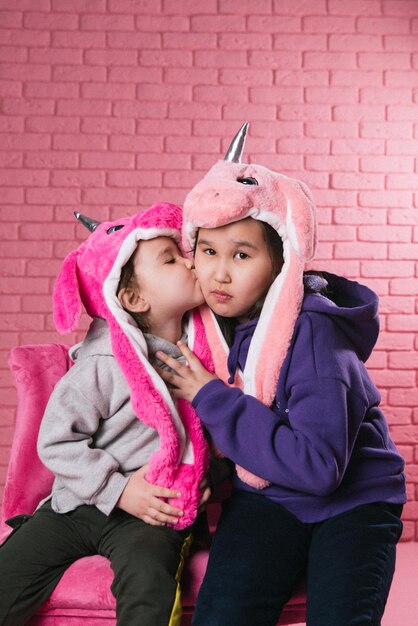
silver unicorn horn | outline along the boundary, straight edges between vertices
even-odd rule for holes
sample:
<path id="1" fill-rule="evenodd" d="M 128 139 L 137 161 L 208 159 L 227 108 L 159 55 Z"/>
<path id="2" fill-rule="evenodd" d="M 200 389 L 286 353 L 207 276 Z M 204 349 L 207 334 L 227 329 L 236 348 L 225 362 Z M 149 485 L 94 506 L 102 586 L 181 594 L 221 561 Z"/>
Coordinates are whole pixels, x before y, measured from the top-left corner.
<path id="1" fill-rule="evenodd" d="M 233 139 L 230 145 L 224 158 L 224 162 L 225 161 L 236 163 L 241 163 L 241 157 L 244 149 L 247 132 L 249 126 L 249 122 L 245 122 L 241 127 Z"/>
<path id="2" fill-rule="evenodd" d="M 74 210 L 74 214 L 77 220 L 87 228 L 90 232 L 94 232 L 94 231 L 101 222 L 98 221 L 88 217 Z"/>

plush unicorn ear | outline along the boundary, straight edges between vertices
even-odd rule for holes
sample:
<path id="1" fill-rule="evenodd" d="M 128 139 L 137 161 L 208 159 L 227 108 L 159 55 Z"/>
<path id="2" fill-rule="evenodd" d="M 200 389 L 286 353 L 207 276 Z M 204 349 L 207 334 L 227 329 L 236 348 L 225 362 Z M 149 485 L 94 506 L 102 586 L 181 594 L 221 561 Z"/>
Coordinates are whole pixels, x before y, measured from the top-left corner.
<path id="1" fill-rule="evenodd" d="M 55 282 L 53 294 L 53 312 L 54 322 L 58 332 L 64 334 L 72 331 L 76 329 L 81 313 L 81 302 L 79 292 L 79 287 L 76 268 L 78 267 L 76 262 L 78 251 L 74 249 L 65 259 Z"/>
<path id="2" fill-rule="evenodd" d="M 317 240 L 316 231 L 315 206 L 311 193 L 307 186 L 303 183 L 299 181 L 292 181 L 289 183 L 281 184 L 281 190 L 285 194 L 287 205 L 286 225 L 290 243 L 298 255 L 304 261 L 308 261 L 312 259 L 315 253 Z"/>

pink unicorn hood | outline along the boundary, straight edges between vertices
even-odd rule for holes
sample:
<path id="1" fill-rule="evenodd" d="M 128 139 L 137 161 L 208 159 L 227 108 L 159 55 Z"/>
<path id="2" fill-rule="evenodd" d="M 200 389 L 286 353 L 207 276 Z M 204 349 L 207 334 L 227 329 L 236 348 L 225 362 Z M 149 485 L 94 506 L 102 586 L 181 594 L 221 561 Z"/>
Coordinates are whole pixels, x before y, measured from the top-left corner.
<path id="1" fill-rule="evenodd" d="M 289 346 L 297 317 L 300 311 L 303 295 L 303 271 L 305 262 L 313 258 L 316 245 L 315 206 L 309 189 L 304 183 L 272 171 L 260 165 L 240 163 L 248 125 L 245 123 L 233 140 L 224 160 L 218 161 L 187 195 L 184 205 L 184 235 L 193 248 L 198 228 L 215 228 L 249 217 L 266 222 L 275 228 L 282 240 L 284 263 L 281 271 L 270 287 L 255 331 L 250 346 L 244 371 L 236 374 L 235 383 L 269 407 L 273 402 L 280 370 Z M 227 360 L 229 350 L 214 316 L 207 308 L 202 308 L 202 315 L 217 374 L 225 383 L 228 379 Z M 266 485 L 253 483 L 259 487 Z M 252 484 L 250 477 L 246 482 Z"/>
<path id="2" fill-rule="evenodd" d="M 99 223 L 77 214 L 78 219 L 92 231 L 86 241 L 66 257 L 55 284 L 53 296 L 54 308 L 54 320 L 57 330 L 62 333 L 73 331 L 77 326 L 83 304 L 89 316 L 104 318 L 109 325 L 113 353 L 130 387 L 132 407 L 140 420 L 158 431 L 160 438 L 160 448 L 150 457 L 147 481 L 181 491 L 181 498 L 172 502 L 184 511 L 184 515 L 174 528 L 179 529 L 189 526 L 194 520 L 200 498 L 199 484 L 207 471 L 208 463 L 208 450 L 199 420 L 190 404 L 185 401 L 174 402 L 165 383 L 149 362 L 147 346 L 144 336 L 130 315 L 122 307 L 116 294 L 122 269 L 136 249 L 138 242 L 161 236 L 169 237 L 181 244 L 182 213 L 180 207 L 167 203 L 158 203 L 146 211 L 112 222 Z M 209 369 L 213 366 L 199 313 L 195 311 L 190 315 L 187 329 L 189 345 Z"/>

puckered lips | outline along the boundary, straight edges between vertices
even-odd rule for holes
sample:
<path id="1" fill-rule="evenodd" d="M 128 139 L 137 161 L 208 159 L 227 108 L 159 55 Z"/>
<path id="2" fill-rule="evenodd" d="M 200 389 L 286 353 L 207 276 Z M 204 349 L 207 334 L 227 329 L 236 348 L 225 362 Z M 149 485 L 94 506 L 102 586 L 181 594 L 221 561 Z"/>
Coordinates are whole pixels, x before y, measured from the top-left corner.
<path id="1" fill-rule="evenodd" d="M 232 298 L 232 296 L 226 292 L 222 290 L 213 290 L 211 293 L 218 302 L 222 303 L 229 302 Z"/>

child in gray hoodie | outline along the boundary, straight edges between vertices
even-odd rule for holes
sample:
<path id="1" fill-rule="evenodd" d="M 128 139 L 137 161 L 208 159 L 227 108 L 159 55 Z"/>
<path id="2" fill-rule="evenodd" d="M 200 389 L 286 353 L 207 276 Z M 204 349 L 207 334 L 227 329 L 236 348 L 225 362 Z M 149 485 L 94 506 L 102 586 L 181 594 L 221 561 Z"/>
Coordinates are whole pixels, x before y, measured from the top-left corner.
<path id="1" fill-rule="evenodd" d="M 77 215 L 93 231 L 85 244 L 67 258 L 57 281 L 54 294 L 55 320 L 59 330 L 74 329 L 78 320 L 80 304 L 75 301 L 76 282 L 84 306 L 93 319 L 85 339 L 70 351 L 74 365 L 55 387 L 45 412 L 39 435 L 38 454 L 55 476 L 52 492 L 39 506 L 33 516 L 20 516 L 12 522 L 14 531 L 0 548 L 0 625 L 11 626 L 23 624 L 49 596 L 70 564 L 83 556 L 98 554 L 108 557 L 115 575 L 112 590 L 117 602 L 117 625 L 165 626 L 179 623 L 179 572 L 185 550 L 190 542 L 191 527 L 199 507 L 208 499 L 210 491 L 204 478 L 208 461 L 207 447 L 198 420 L 190 406 L 173 403 L 165 384 L 150 363 L 155 362 L 154 352 L 161 349 L 178 359 L 182 357 L 177 340 L 187 341 L 185 314 L 202 303 L 203 298 L 190 260 L 183 257 L 179 248 L 181 221 L 181 209 L 161 202 L 144 213 L 113 223 L 101 224 Z M 199 336 L 199 320 L 197 316 L 187 332 Z"/>

